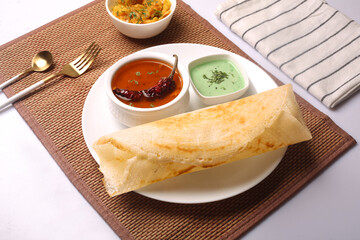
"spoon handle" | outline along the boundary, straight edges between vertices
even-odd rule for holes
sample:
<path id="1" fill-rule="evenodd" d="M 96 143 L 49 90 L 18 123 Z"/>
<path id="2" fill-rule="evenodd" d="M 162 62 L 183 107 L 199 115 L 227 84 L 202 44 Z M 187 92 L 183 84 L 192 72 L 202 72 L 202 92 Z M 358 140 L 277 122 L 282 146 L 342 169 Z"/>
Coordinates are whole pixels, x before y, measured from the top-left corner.
<path id="1" fill-rule="evenodd" d="M 42 81 L 38 81 L 38 82 L 30 86 L 16 94 L 9 98 L 7 100 L 0 104 L 0 110 L 8 105 L 13 103 L 25 96 L 32 91 L 40 86 L 44 84 L 44 82 Z"/>
<path id="2" fill-rule="evenodd" d="M 24 75 L 32 71 L 32 68 L 30 68 L 21 73 L 6 81 L 1 84 L 0 85 L 0 90 L 1 90 L 11 84 L 19 79 Z"/>
<path id="3" fill-rule="evenodd" d="M 32 85 L 26 88 L 18 93 L 7 99 L 7 100 L 0 104 L 0 111 L 8 105 L 9 105 L 24 97 L 30 93 L 37 88 L 41 86 L 47 82 L 48 80 L 58 76 L 62 74 L 62 72 L 58 73 L 56 73 L 51 75 L 44 79 L 39 81 Z"/>

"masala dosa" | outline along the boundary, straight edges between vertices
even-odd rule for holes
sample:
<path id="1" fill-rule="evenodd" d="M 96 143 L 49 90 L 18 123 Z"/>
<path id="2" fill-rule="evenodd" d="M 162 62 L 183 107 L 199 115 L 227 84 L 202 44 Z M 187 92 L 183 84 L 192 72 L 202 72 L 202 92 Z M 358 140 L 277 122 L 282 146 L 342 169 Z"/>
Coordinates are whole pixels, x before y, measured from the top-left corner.
<path id="1" fill-rule="evenodd" d="M 311 139 L 311 134 L 304 121 L 290 84 L 280 87 L 234 101 L 186 113 L 119 131 L 102 137 L 94 143 L 93 147 L 100 160 L 100 170 L 104 176 L 104 184 L 109 195 L 113 196 L 137 189 L 153 183 L 184 174 L 218 166 L 224 164 Z"/>

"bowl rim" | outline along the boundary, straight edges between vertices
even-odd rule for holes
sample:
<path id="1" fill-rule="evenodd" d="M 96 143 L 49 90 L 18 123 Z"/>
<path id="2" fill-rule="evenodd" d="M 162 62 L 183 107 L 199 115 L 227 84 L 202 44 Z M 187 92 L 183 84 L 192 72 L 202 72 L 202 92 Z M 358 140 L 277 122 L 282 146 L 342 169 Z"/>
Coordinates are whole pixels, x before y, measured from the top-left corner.
<path id="1" fill-rule="evenodd" d="M 176 0 L 169 0 L 171 3 L 171 8 L 170 6 L 171 11 L 169 15 L 162 19 L 154 22 L 144 24 L 130 23 L 123 21 L 113 15 L 109 8 L 109 4 L 108 4 L 110 0 L 106 0 L 105 3 L 106 10 L 112 19 L 125 25 L 132 26 L 140 26 L 138 27 L 150 26 L 155 25 L 167 20 L 169 17 L 171 18 L 175 11 L 177 3 Z M 111 1 L 116 1 L 114 0 L 113 0 Z"/>
<path id="2" fill-rule="evenodd" d="M 192 86 L 195 91 L 201 98 L 206 99 L 213 100 L 222 98 L 226 98 L 235 95 L 240 94 L 239 97 L 244 94 L 249 87 L 250 83 L 247 72 L 246 71 L 242 64 L 234 57 L 230 54 L 224 53 L 220 53 L 222 54 L 212 54 L 204 56 L 200 58 L 198 58 L 192 61 L 188 64 L 188 70 L 189 74 L 190 82 Z M 237 91 L 222 95 L 216 96 L 207 96 L 202 94 L 195 85 L 191 76 L 191 71 L 190 73 L 191 68 L 196 66 L 200 64 L 212 60 L 206 60 L 208 59 L 227 59 L 232 61 L 236 66 L 244 78 L 245 86 Z"/>
<path id="3" fill-rule="evenodd" d="M 175 104 L 188 92 L 190 84 L 190 78 L 186 67 L 178 59 L 178 63 L 177 70 L 181 76 L 182 82 L 182 88 L 179 94 L 174 99 L 167 103 L 162 105 L 151 108 L 142 108 L 134 107 L 124 103 L 117 98 L 113 93 L 111 87 L 111 83 L 114 75 L 120 68 L 129 63 L 137 60 L 144 59 L 157 59 L 165 62 L 172 66 L 174 57 L 170 55 L 162 53 L 156 52 L 138 52 L 133 54 L 126 56 L 122 58 L 113 65 L 110 68 L 106 76 L 105 85 L 105 90 L 107 95 L 112 102 L 123 109 L 127 110 L 132 112 L 145 113 L 157 112 L 167 108 Z"/>

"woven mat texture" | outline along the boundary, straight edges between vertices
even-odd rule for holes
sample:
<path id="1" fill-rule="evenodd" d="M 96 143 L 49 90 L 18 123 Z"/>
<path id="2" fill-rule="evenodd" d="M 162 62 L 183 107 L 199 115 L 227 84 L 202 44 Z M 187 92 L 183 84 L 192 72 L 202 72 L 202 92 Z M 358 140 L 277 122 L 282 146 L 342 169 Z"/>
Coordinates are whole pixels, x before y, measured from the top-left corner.
<path id="1" fill-rule="evenodd" d="M 56 64 L 51 70 L 45 73 L 33 73 L 5 90 L 8 97 L 56 71 L 79 55 L 93 40 L 102 47 L 102 51 L 89 71 L 85 74 L 75 79 L 64 77 L 56 81 L 51 82 L 24 100 L 14 105 L 68 177 L 77 188 L 122 239 L 233 239 L 242 235 L 272 211 L 278 207 L 309 182 L 347 149 L 355 144 L 354 140 L 337 126 L 328 118 L 299 97 L 297 97 L 306 122 L 314 136 L 313 140 L 289 147 L 283 160 L 274 172 L 261 183 L 244 193 L 228 199 L 213 203 L 190 205 L 166 203 L 150 199 L 133 192 L 112 198 L 107 195 L 101 181 L 102 175 L 87 148 L 83 138 L 81 126 L 82 108 L 89 90 L 102 73 L 119 59 L 144 48 L 169 43 L 195 43 L 209 45 L 231 51 L 248 58 L 244 53 L 199 16 L 183 2 L 178 1 L 177 10 L 168 29 L 160 35 L 151 39 L 143 40 L 130 39 L 122 35 L 115 29 L 106 13 L 104 1 L 95 1 L 30 33 L 0 47 L 0 83 L 10 78 L 28 67 L 33 55 L 40 50 L 48 50 L 53 53 Z"/>

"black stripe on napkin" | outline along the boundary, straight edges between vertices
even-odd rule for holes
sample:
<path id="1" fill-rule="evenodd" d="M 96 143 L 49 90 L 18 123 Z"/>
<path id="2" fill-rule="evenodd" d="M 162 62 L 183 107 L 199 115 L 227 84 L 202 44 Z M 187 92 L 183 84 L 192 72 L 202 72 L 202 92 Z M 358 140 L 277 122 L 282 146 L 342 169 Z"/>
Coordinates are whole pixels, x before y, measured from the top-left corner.
<path id="1" fill-rule="evenodd" d="M 300 4 L 299 4 L 294 7 L 293 8 L 283 12 L 272 18 L 264 21 L 256 25 L 255 25 L 244 32 L 241 37 L 244 38 L 245 34 L 251 30 L 252 30 L 267 22 L 269 22 L 276 19 L 277 18 L 281 16 L 294 10 L 300 6 L 300 5 L 304 4 L 307 0 L 302 1 Z"/>
<path id="2" fill-rule="evenodd" d="M 244 3 L 249 1 L 250 0 L 245 0 L 245 1 L 238 3 L 222 11 L 219 16 L 219 17 L 221 21 L 222 14 L 230 10 L 235 7 L 239 6 Z"/>
<path id="3" fill-rule="evenodd" d="M 255 49 L 257 49 L 257 46 L 259 43 L 260 42 L 273 35 L 274 35 L 279 32 L 283 30 L 293 26 L 300 23 L 308 18 L 317 11 L 324 5 L 323 1 L 318 8 L 317 8 L 311 13 L 302 19 L 294 23 L 284 27 L 264 37 L 257 41 L 255 45 L 254 46 Z"/>
<path id="4" fill-rule="evenodd" d="M 305 37 L 309 35 L 319 29 L 335 16 L 339 11 L 335 11 L 328 19 L 315 28 L 309 32 L 301 36 L 286 43 L 269 52 L 266 57 L 267 58 L 269 58 L 270 55 L 282 48 L 288 45 Z"/>
<path id="5" fill-rule="evenodd" d="M 345 48 L 351 44 L 355 41 L 360 38 L 360 35 L 355 38 L 351 40 L 351 41 L 344 45 L 340 48 L 332 53 L 326 57 L 315 63 L 304 70 L 294 75 L 295 76 L 291 79 L 295 80 L 295 78 L 312 68 L 323 62 L 327 59 L 331 57 Z"/>
<path id="6" fill-rule="evenodd" d="M 231 31 L 232 26 L 239 21 L 245 18 L 257 13 L 262 11 L 268 8 L 281 1 L 282 0 L 276 0 L 276 1 L 265 7 L 261 9 L 259 9 L 242 17 L 240 18 L 239 18 L 232 23 L 231 23 L 229 27 Z"/>
<path id="7" fill-rule="evenodd" d="M 291 59 L 290 59 L 283 63 L 279 66 L 280 69 L 285 65 L 291 62 L 301 56 L 310 51 L 323 44 L 340 33 L 342 31 L 348 27 L 354 20 L 350 20 L 346 25 L 341 28 L 336 32 L 316 45 L 308 49 L 296 56 Z"/>
<path id="8" fill-rule="evenodd" d="M 329 94 L 325 94 L 321 99 L 321 102 L 323 102 L 325 98 L 334 93 L 350 82 L 356 78 L 356 77 L 360 76 L 360 73 L 356 74 L 356 75 L 345 82 L 333 91 L 328 93 Z"/>
<path id="9" fill-rule="evenodd" d="M 319 79 L 311 83 L 307 88 L 308 91 L 314 84 L 315 84 L 321 81 L 322 81 L 327 78 L 338 72 L 354 61 L 358 58 L 360 57 L 360 55 L 359 55 L 355 57 L 346 63 L 345 64 L 334 71 L 326 76 Z"/>

